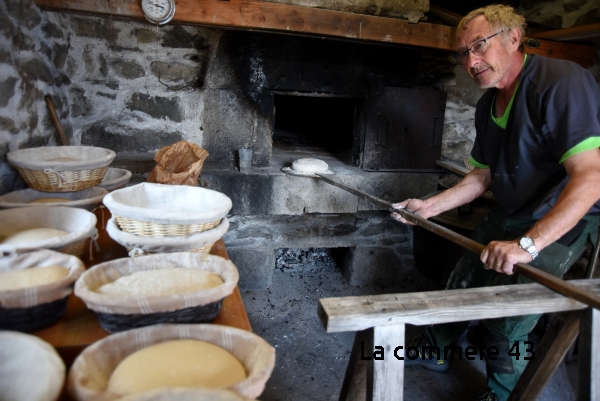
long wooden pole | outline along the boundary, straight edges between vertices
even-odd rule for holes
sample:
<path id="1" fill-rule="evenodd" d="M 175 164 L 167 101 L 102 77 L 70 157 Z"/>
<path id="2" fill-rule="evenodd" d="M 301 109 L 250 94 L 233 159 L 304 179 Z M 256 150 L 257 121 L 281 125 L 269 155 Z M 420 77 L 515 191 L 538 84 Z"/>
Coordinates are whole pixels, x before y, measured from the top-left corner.
<path id="1" fill-rule="evenodd" d="M 69 146 L 68 140 L 63 130 L 55 108 L 54 104 L 50 95 L 46 95 L 45 100 L 51 119 L 57 131 L 58 137 L 60 141 L 62 146 Z"/>
<path id="2" fill-rule="evenodd" d="M 364 192 L 331 179 L 325 175 L 319 174 L 315 174 L 318 178 L 327 183 L 347 191 L 363 199 L 380 205 L 386 207 L 389 211 L 393 211 L 399 214 L 408 221 L 455 243 L 477 254 L 481 254 L 485 246 L 424 218 L 405 209 L 394 209 L 391 203 Z M 600 309 L 600 297 L 589 291 L 581 288 L 573 284 L 558 278 L 538 269 L 523 263 L 514 264 L 513 271 L 520 274 L 561 294 L 586 304 L 596 309 Z"/>

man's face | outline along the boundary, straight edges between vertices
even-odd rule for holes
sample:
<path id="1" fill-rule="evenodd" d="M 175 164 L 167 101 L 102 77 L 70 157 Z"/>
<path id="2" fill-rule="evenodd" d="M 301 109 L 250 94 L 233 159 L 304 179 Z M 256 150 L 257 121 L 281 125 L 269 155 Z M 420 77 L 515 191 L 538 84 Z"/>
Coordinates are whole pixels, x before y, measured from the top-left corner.
<path id="1" fill-rule="evenodd" d="M 511 52 L 503 43 L 499 35 L 487 40 L 487 49 L 484 54 L 478 56 L 470 52 L 468 59 L 464 66 L 466 70 L 476 84 L 482 88 L 487 88 L 496 87 L 506 76 L 512 61 Z M 466 29 L 459 32 L 457 38 L 459 50 L 464 50 L 470 48 L 472 44 L 479 40 L 484 39 L 496 33 L 492 31 L 488 22 L 484 16 L 478 16 L 466 25 Z"/>

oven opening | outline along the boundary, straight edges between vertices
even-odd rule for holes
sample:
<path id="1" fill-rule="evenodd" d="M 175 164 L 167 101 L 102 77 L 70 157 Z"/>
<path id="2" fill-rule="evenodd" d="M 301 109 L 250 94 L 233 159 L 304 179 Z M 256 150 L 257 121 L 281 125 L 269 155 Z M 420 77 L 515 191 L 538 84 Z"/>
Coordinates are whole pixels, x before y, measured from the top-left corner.
<path id="1" fill-rule="evenodd" d="M 275 106 L 275 122 L 273 136 L 273 148 L 288 149 L 293 148 L 315 152 L 317 154 L 321 152 L 342 156 L 350 162 L 354 141 L 355 116 L 359 99 L 355 98 L 332 96 L 311 96 L 275 94 L 274 102 Z"/>

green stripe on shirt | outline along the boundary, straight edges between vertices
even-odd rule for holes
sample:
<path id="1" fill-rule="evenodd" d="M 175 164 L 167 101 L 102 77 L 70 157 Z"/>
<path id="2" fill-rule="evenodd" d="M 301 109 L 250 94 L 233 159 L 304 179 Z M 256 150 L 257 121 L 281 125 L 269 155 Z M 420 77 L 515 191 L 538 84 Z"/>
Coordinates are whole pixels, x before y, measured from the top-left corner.
<path id="1" fill-rule="evenodd" d="M 560 160 L 559 163 L 563 163 L 566 159 L 576 154 L 589 150 L 600 147 L 600 137 L 590 137 L 572 148 L 565 153 Z"/>
<path id="2" fill-rule="evenodd" d="M 469 159 L 469 163 L 475 166 L 476 167 L 480 168 L 489 169 L 489 166 L 478 162 L 472 157 L 474 156 L 470 156 Z"/>

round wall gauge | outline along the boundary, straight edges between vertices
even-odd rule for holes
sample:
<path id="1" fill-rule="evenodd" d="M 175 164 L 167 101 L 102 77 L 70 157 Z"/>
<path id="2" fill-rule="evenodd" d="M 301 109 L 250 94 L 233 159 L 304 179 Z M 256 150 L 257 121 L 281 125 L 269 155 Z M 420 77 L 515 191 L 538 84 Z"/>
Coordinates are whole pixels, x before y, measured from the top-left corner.
<path id="1" fill-rule="evenodd" d="M 173 18 L 175 11 L 175 5 L 174 0 L 141 0 L 141 4 L 143 13 L 147 20 L 154 24 L 160 25 L 164 24 L 168 22 Z"/>

